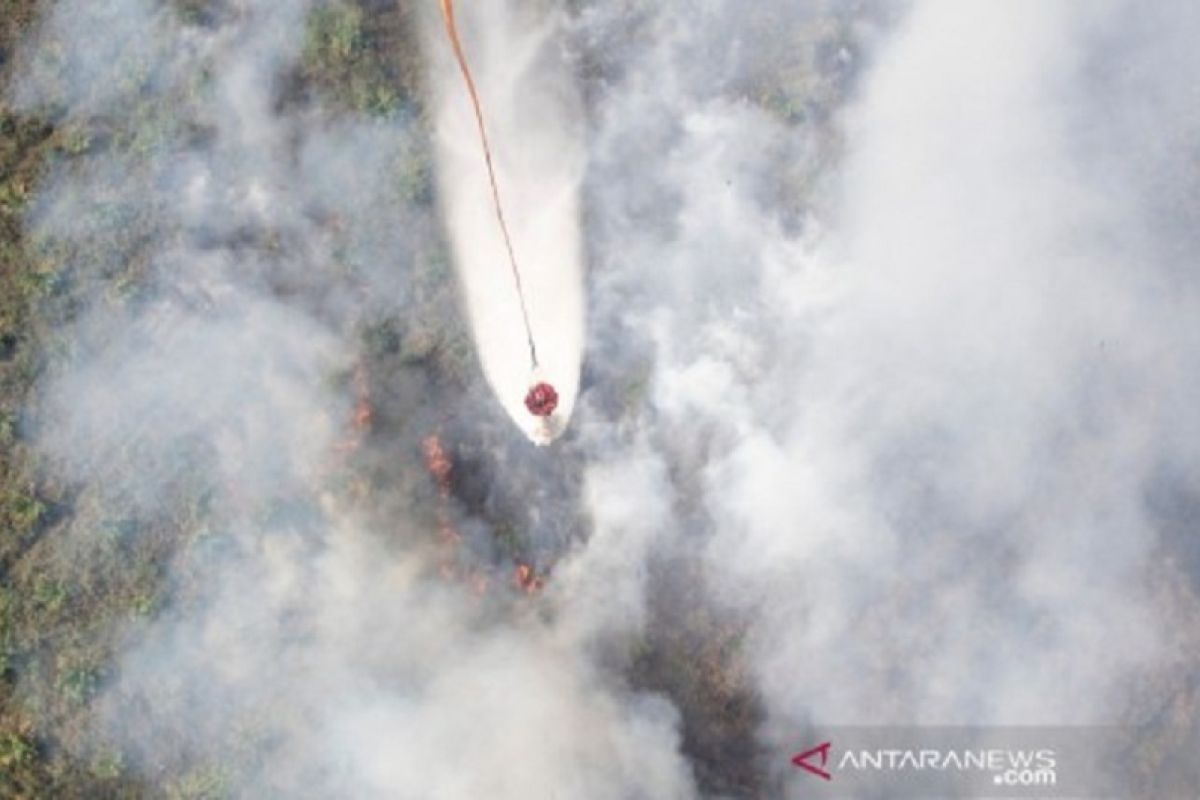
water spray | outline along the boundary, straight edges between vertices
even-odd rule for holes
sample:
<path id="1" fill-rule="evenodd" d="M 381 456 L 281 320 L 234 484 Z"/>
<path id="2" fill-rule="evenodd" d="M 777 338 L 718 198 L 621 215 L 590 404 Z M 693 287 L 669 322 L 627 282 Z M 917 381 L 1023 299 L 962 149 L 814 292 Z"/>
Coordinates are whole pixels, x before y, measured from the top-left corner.
<path id="1" fill-rule="evenodd" d="M 524 326 L 530 359 L 531 386 L 524 400 L 525 406 L 531 414 L 537 417 L 548 418 L 554 413 L 558 402 L 558 394 L 552 385 L 538 378 L 539 368 L 536 344 L 531 323 L 520 270 L 504 213 L 490 145 L 478 92 L 458 35 L 452 0 L 439 0 L 446 32 L 451 44 L 454 55 L 463 78 L 472 107 L 487 170 L 495 214 L 505 247 Z"/>

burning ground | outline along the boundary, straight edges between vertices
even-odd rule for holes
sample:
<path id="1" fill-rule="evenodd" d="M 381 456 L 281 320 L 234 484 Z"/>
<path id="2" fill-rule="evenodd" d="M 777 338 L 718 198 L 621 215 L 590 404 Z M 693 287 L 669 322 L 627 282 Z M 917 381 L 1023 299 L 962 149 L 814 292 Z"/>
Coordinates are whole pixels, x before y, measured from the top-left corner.
<path id="1" fill-rule="evenodd" d="M 0 791 L 8 796 L 775 797 L 801 792 L 787 760 L 815 724 L 1149 722 L 1166 735 L 1194 735 L 1197 697 L 1197 478 L 1196 194 L 1195 13 L 1177 2 L 1150 13 L 1123 2 L 1079 5 L 567 2 L 496 6 L 550 27 L 580 93 L 588 162 L 580 180 L 589 323 L 573 426 L 552 449 L 532 449 L 485 385 L 452 271 L 428 120 L 425 5 L 367 2 L 62 1 L 11 3 L 0 26 L 5 84 L 0 120 L 0 479 Z"/>

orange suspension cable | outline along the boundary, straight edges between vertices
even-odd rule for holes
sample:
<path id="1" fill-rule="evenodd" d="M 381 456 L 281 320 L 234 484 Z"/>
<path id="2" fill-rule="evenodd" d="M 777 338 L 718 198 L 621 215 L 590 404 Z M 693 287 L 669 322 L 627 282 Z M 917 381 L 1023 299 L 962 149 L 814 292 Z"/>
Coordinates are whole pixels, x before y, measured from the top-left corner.
<path id="1" fill-rule="evenodd" d="M 453 7 L 453 0 L 439 0 L 446 31 L 468 91 L 477 124 L 487 169 L 496 216 L 504 241 L 519 301 L 533 368 L 538 369 L 538 359 L 518 265 L 503 210 L 489 142 L 486 131 L 478 94 L 458 36 Z"/>

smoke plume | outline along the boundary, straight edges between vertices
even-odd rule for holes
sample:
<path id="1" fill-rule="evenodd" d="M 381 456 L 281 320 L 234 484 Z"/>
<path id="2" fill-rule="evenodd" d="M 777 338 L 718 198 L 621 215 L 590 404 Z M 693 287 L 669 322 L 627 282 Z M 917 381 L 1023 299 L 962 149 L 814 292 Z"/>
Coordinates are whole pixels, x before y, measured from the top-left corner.
<path id="1" fill-rule="evenodd" d="M 103 133 L 93 149 L 49 175 L 27 224 L 44 249 L 65 262 L 119 235 L 100 271 L 76 275 L 95 287 L 40 388 L 39 445 L 52 468 L 88 502 L 126 504 L 146 525 L 176 531 L 162 610 L 127 629 L 94 737 L 118 743 L 150 781 L 214 773 L 235 796 L 672 798 L 802 796 L 790 758 L 815 725 L 1146 723 L 1164 706 L 1194 709 L 1175 723 L 1195 732 L 1200 555 L 1195 534 L 1200 448 L 1193 406 L 1200 387 L 1197 286 L 1196 12 L 1185 3 L 1058 3 L 530 2 L 461 3 L 464 42 L 477 74 L 544 365 L 572 424 L 551 448 L 531 448 L 494 406 L 524 427 L 527 351 L 467 101 L 433 8 L 402 3 L 391 47 L 420 55 L 420 82 L 389 76 L 399 95 L 360 85 L 350 112 L 300 79 L 322 20 L 334 19 L 326 46 L 337 55 L 342 21 L 386 14 L 371 3 L 219 2 L 198 19 L 151 0 L 56 2 L 8 92 L 18 104 Z M 421 441 L 446 441 L 452 467 L 440 488 L 421 463 Z M 370 429 L 352 435 L 356 370 L 368 377 Z M 546 582 L 532 594 L 506 584 L 514 553 Z"/>

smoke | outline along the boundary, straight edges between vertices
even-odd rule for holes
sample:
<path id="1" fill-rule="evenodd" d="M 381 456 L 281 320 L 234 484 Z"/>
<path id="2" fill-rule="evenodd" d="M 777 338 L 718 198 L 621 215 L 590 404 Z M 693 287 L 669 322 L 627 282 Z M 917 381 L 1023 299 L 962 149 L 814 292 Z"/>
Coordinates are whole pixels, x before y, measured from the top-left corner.
<path id="1" fill-rule="evenodd" d="M 811 357 L 794 390 L 805 410 L 780 433 L 785 444 L 748 443 L 717 482 L 734 487 L 721 512 L 744 541 L 793 538 L 766 570 L 822 564 L 819 576 L 785 603 L 769 598 L 781 622 L 802 612 L 815 621 L 810 633 L 791 637 L 769 657 L 790 670 L 763 670 L 781 708 L 797 708 L 804 687 L 824 680 L 826 691 L 804 704 L 820 720 L 1089 723 L 1127 719 L 1127 681 L 1169 655 L 1153 583 L 1162 579 L 1155 520 L 1144 500 L 1178 441 L 1179 399 L 1195 389 L 1196 375 L 1156 365 L 1182 355 L 1177 335 L 1195 310 L 1186 292 L 1167 304 L 1164 280 L 1175 269 L 1146 250 L 1147 211 L 1135 198 L 1147 173 L 1114 174 L 1110 160 L 1138 147 L 1112 125 L 1133 98 L 1095 81 L 1092 74 L 1108 55 L 1095 42 L 1116 35 L 1130 10 L 1115 6 L 1079 8 L 987 7 L 933 2 L 918 5 L 879 59 L 854 118 L 832 251 L 849 273 L 847 295 L 830 321 L 817 329 Z M 752 462 L 778 458 L 775 475 L 794 474 L 803 488 L 774 512 L 763 510 L 764 498 L 786 497 L 781 479 L 753 473 Z M 1172 94 L 1160 108 L 1140 109 L 1150 130 L 1174 127 L 1182 98 Z M 813 520 L 817 547 L 800 531 L 781 533 L 782 519 Z M 748 550 L 717 540 L 722 561 Z M 1098 133 L 1109 140 L 1099 153 L 1081 141 Z M 859 630 L 871 645 L 843 638 L 848 630 Z"/>
<path id="2" fill-rule="evenodd" d="M 578 388 L 584 333 L 579 191 L 585 161 L 577 91 L 561 45 L 562 12 L 538 13 L 503 3 L 466 4 L 456 13 L 465 53 L 479 92 L 505 218 L 511 234 L 539 364 L 538 380 L 546 380 L 559 391 L 559 409 L 547 423 L 532 417 L 522 403 L 531 383 L 531 368 L 521 307 L 499 228 L 477 128 L 463 81 L 437 14 L 428 13 L 423 38 L 430 62 L 431 113 L 434 119 L 439 196 L 483 371 L 510 418 L 535 441 L 545 444 L 561 433 L 570 417 Z"/>
<path id="3" fill-rule="evenodd" d="M 361 53 L 362 15 L 350 5 L 273 1 L 219 6 L 197 19 L 149 0 L 104 6 L 67 0 L 54 5 L 26 56 L 15 99 L 101 141 L 48 178 L 29 223 L 35 239 L 73 282 L 94 286 L 41 390 L 39 444 L 56 473 L 78 487 L 79 505 L 136 521 L 125 545 L 133 553 L 166 535 L 171 553 L 160 613 L 124 631 L 120 658 L 100 698 L 95 742 L 115 742 L 128 767 L 172 793 L 217 787 L 238 796 L 473 797 L 682 797 L 694 794 L 671 705 L 599 667 L 599 658 L 637 636 L 642 581 L 635 564 L 653 530 L 620 497 L 662 477 L 651 458 L 640 472 L 616 474 L 600 460 L 573 474 L 596 506 L 587 549 L 565 559 L 544 601 L 510 590 L 498 546 L 500 520 L 473 518 L 467 506 L 439 498 L 421 465 L 419 441 L 440 431 L 451 437 L 465 414 L 489 436 L 495 425 L 480 381 L 456 372 L 463 334 L 429 202 L 427 149 L 417 93 L 397 99 L 384 114 L 345 113 L 296 88 L 311 59 Z M 581 312 L 578 286 L 548 293 L 540 270 L 556 259 L 578 282 L 577 225 L 571 177 L 531 208 L 532 177 L 519 165 L 505 167 L 514 218 L 538 212 L 538 225 L 513 227 L 529 248 L 531 298 L 554 300 L 535 312 L 535 326 L 564 313 L 563 335 L 544 342 L 545 366 L 569 410 L 577 381 Z M 482 593 L 450 576 L 435 537 L 441 505 L 463 540 L 461 558 L 494 588 Z M 370 447 L 349 436 L 355 373 L 367 361 L 380 367 L 368 377 L 378 434 Z M 511 463 L 515 484 L 553 461 L 524 453 Z M 550 147 L 547 157 L 578 172 L 579 155 Z M 86 544 L 100 536 L 81 512 L 73 534 Z M 491 51 L 480 49 L 484 88 L 492 88 Z M 527 41 L 508 28 L 517 51 L 537 47 L 544 34 Z M 474 480 L 465 461 L 454 475 L 464 491 Z M 512 129 L 501 113 L 497 143 L 509 142 Z M 384 89 L 363 91 L 373 105 Z M 484 264 L 482 245 L 468 263 Z"/>
<path id="4" fill-rule="evenodd" d="M 745 101 L 764 49 L 748 45 L 764 16 L 782 40 L 808 13 L 771 3 L 754 11 L 712 3 L 696 11 L 664 8 L 638 43 L 610 57 L 623 74 L 600 106 L 590 198 L 597 208 L 593 323 L 620 331 L 652 352 L 651 420 L 684 500 L 704 507 L 679 518 L 694 546 L 704 548 L 713 603 L 747 614 L 747 651 L 766 719 L 760 729 L 773 794 L 800 793 L 784 756 L 804 742 L 810 726 L 835 724 L 1079 724 L 1146 721 L 1193 676 L 1196 576 L 1193 544 L 1163 543 L 1168 527 L 1182 525 L 1197 468 L 1186 398 L 1197 391 L 1194 271 L 1195 93 L 1180 76 L 1196 73 L 1185 44 L 1196 18 L 1178 8 L 1147 14 L 1129 4 L 1057 5 L 920 2 L 894 20 L 854 14 L 839 36 L 824 38 L 835 84 L 811 86 L 804 115 Z M 822 91 L 837 97 L 839 68 L 852 72 L 853 103 L 821 108 Z M 590 35 L 611 45 L 624 9 L 606 19 L 596 11 Z M 1175 485 L 1167 514 L 1147 500 Z M 845 138 L 822 142 L 822 113 Z M 797 219 L 785 200 L 795 191 L 808 203 Z"/>
<path id="5" fill-rule="evenodd" d="M 430 6 L 394 39 L 423 49 L 427 88 L 384 103 L 372 88 L 352 114 L 296 87 L 319 20 L 352 7 L 298 1 L 221 3 L 199 22 L 151 1 L 96 4 L 59 0 L 9 93 L 21 104 L 100 131 L 93 153 L 64 164 L 45 182 L 29 228 L 90 298 L 42 385 L 38 437 L 47 460 L 89 502 L 126 504 L 148 526 L 175 531 L 165 607 L 125 632 L 97 738 L 116 740 L 152 782 L 214 774 L 237 796 L 578 797 L 800 796 L 788 760 L 814 725 L 1140 722 L 1195 688 L 1197 623 L 1197 373 L 1195 13 L 1180 3 L 999 4 L 922 0 L 909 4 L 683 3 L 463 4 L 463 38 L 479 82 L 545 368 L 573 425 L 551 449 L 532 449 L 497 418 L 469 349 L 443 247 L 449 244 L 482 373 L 513 420 L 525 420 L 526 348 L 465 94 Z M 549 578 L 536 598 L 499 588 L 511 530 Z M 444 499 L 420 466 L 420 440 L 438 431 L 454 444 L 454 490 Z M 374 416 L 368 443 L 346 444 L 354 370 L 367 364 Z M 449 519 L 488 591 L 446 573 L 435 532 Z"/>

